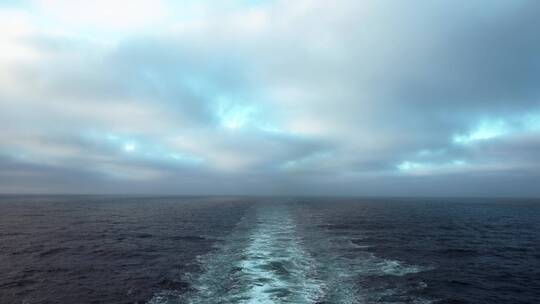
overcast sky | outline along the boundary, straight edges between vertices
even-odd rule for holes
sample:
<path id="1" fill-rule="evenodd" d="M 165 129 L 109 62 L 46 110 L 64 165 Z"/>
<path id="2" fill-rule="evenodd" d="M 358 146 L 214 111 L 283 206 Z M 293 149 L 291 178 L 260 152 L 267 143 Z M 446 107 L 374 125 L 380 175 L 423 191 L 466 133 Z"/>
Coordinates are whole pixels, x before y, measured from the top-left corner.
<path id="1" fill-rule="evenodd" d="M 251 194 L 457 196 L 540 196 L 540 1 L 504 0 L 416 0 L 404 1 L 382 0 L 221 0 L 92 0 L 1 0 L 0 11 L 0 193 Z"/>

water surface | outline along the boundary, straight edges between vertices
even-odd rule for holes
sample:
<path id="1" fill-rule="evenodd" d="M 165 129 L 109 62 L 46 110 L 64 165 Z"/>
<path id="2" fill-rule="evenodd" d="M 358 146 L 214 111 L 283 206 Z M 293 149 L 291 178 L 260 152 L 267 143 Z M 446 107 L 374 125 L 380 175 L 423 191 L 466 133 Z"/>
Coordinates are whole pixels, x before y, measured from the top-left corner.
<path id="1" fill-rule="evenodd" d="M 377 199 L 206 197 L 41 196 L 2 196 L 0 202 L 0 303 L 299 303 L 538 303 L 540 296 L 540 201 L 500 199 Z"/>

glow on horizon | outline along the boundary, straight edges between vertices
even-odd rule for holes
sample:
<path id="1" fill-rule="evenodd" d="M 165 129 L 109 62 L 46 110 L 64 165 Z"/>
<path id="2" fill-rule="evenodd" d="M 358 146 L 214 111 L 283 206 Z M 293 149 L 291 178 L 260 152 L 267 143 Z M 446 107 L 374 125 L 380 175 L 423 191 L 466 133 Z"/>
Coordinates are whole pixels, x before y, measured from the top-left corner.
<path id="1" fill-rule="evenodd" d="M 191 155 L 187 153 L 182 153 L 166 146 L 155 143 L 150 140 L 145 140 L 142 138 L 135 138 L 132 136 L 108 133 L 103 134 L 99 132 L 93 131 L 84 134 L 83 139 L 88 140 L 99 145 L 106 145 L 112 148 L 111 154 L 115 151 L 121 151 L 125 152 L 124 156 L 137 159 L 143 159 L 168 162 L 172 164 L 176 163 L 180 163 L 188 165 L 199 165 L 204 162 L 202 158 Z"/>
<path id="2" fill-rule="evenodd" d="M 130 152 L 134 151 L 136 148 L 136 144 L 132 142 L 128 142 L 126 143 L 125 143 L 123 147 L 125 151 Z"/>
<path id="3" fill-rule="evenodd" d="M 452 139 L 453 143 L 466 145 L 467 144 L 478 141 L 484 141 L 506 136 L 510 136 L 519 133 L 524 133 L 540 131 L 540 115 L 532 113 L 515 117 L 510 117 L 506 119 L 501 118 L 497 119 L 487 119 L 481 120 L 479 124 L 467 134 L 455 134 Z"/>
<path id="4" fill-rule="evenodd" d="M 446 171 L 461 168 L 469 163 L 465 161 L 460 159 L 456 159 L 448 162 L 439 163 L 431 162 L 422 162 L 408 161 L 404 161 L 400 163 L 396 166 L 400 172 L 411 173 L 433 173 L 439 171 Z"/>
<path id="5" fill-rule="evenodd" d="M 221 125 L 228 129 L 234 130 L 242 128 L 248 124 L 253 119 L 253 115 L 257 112 L 256 108 L 252 106 L 239 104 L 232 101 L 227 98 L 222 97 L 218 99 L 217 110 L 216 114 L 219 119 Z"/>
<path id="6" fill-rule="evenodd" d="M 216 101 L 217 107 L 216 114 L 220 126 L 228 130 L 233 131 L 248 128 L 274 134 L 283 134 L 287 133 L 282 129 L 273 124 L 270 123 L 262 117 L 263 112 L 260 107 L 245 103 L 235 102 L 227 98 L 221 97 Z"/>
<path id="7" fill-rule="evenodd" d="M 474 130 L 467 134 L 458 134 L 453 137 L 453 142 L 459 144 L 467 144 L 471 142 L 477 141 L 486 140 L 498 137 L 503 136 L 510 133 L 511 129 L 507 122 L 503 120 L 499 119 L 500 120 L 485 120 L 480 123 Z"/>

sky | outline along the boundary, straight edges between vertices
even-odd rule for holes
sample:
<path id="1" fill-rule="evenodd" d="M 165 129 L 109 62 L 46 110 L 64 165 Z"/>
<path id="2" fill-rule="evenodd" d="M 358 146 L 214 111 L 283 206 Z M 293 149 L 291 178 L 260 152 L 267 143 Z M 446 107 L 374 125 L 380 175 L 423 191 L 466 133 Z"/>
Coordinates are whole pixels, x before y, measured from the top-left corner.
<path id="1" fill-rule="evenodd" d="M 328 195 L 393 196 L 540 196 L 540 1 L 532 0 L 415 0 L 405 1 L 383 0 L 93 0 L 1 0 L 0 11 L 0 193 Z"/>

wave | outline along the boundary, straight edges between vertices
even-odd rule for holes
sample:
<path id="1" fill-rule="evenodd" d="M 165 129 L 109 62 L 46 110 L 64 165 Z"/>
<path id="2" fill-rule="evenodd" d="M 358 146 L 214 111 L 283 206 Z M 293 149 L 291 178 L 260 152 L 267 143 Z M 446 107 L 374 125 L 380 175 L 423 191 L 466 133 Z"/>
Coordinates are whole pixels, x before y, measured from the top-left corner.
<path id="1" fill-rule="evenodd" d="M 231 235 L 218 245 L 215 251 L 198 258 L 197 262 L 201 271 L 197 274 L 193 273 L 184 275 L 178 289 L 165 290 L 155 295 L 149 304 L 170 304 L 174 303 L 207 304 L 229 303 L 250 304 L 293 303 L 297 304 L 320 303 L 334 303 L 345 304 L 378 302 L 389 297 L 398 298 L 407 292 L 398 288 L 390 288 L 386 286 L 368 286 L 361 284 L 371 277 L 380 277 L 387 276 L 400 277 L 426 270 L 421 266 L 409 265 L 399 261 L 380 258 L 367 251 L 368 247 L 357 244 L 358 237 L 353 239 L 325 233 L 321 224 L 310 230 L 298 225 L 289 207 L 284 204 L 267 204 L 254 207 L 253 214 L 242 219 Z M 416 298 L 416 302 L 425 300 Z"/>

